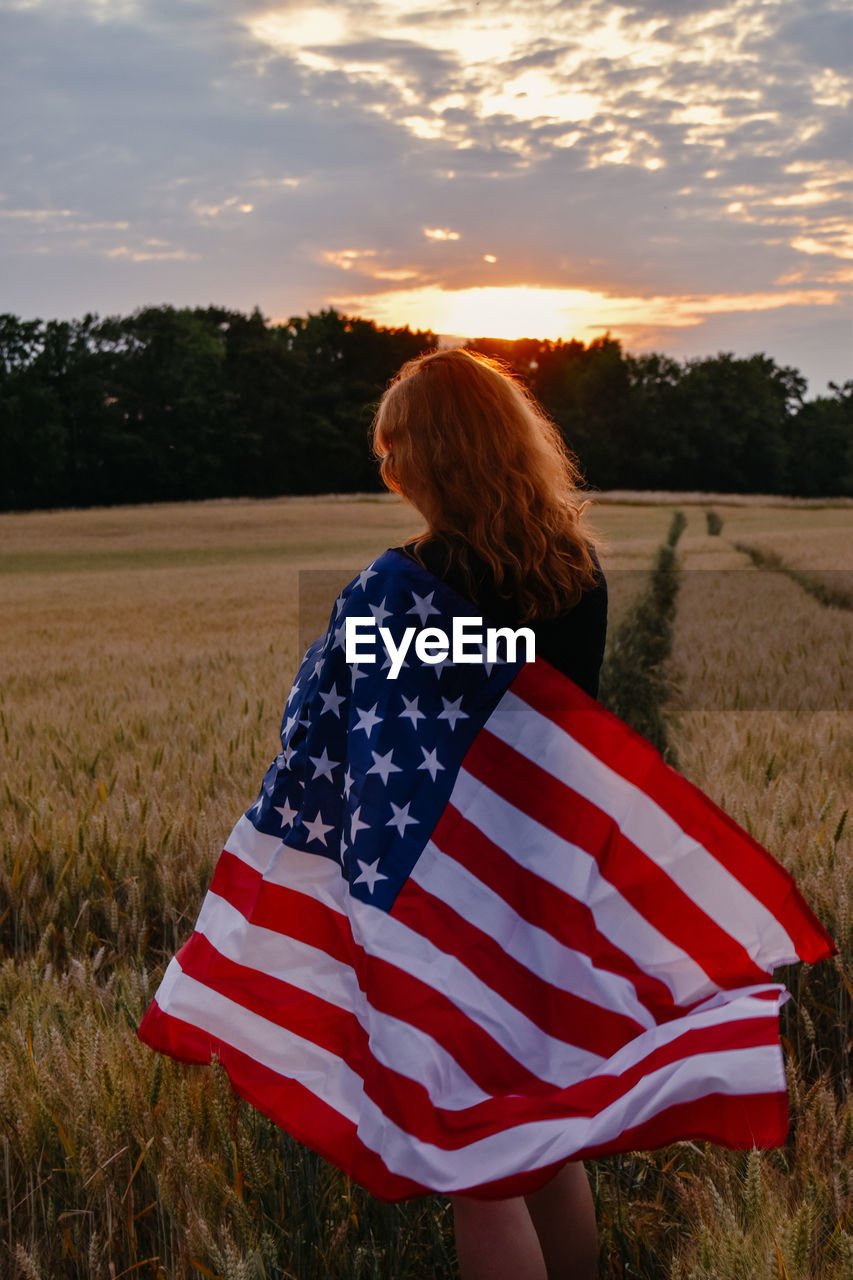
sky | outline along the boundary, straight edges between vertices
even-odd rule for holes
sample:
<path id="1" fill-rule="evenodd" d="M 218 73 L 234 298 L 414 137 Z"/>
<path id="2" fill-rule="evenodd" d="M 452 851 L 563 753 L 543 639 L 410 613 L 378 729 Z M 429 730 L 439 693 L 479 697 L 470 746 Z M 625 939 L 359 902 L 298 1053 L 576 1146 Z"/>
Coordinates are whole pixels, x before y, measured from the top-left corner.
<path id="1" fill-rule="evenodd" d="M 853 231 L 851 227 L 853 15 L 846 0 L 436 0 L 428 6 L 391 0 L 261 3 L 250 0 L 0 0 L 0 309 L 26 318 L 126 314 L 143 305 L 224 306 L 283 320 L 330 306 L 380 322 L 469 337 L 593 338 L 609 331 L 631 352 L 663 351 L 679 360 L 726 351 L 745 356 L 759 351 L 806 374 L 812 396 L 853 375 Z"/>

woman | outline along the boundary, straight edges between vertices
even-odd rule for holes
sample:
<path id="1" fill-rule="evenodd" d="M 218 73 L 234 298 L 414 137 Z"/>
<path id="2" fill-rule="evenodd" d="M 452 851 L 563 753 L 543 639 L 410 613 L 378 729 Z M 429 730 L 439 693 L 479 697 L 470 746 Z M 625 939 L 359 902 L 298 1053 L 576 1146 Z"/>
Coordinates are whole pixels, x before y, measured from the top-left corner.
<path id="1" fill-rule="evenodd" d="M 460 348 L 431 353 L 406 363 L 382 398 L 374 424 L 374 445 L 385 484 L 417 507 L 428 525 L 420 537 L 400 548 L 483 610 L 484 615 L 503 625 L 534 624 L 537 657 L 546 659 L 595 698 L 605 643 L 607 595 L 578 492 L 578 471 L 558 432 L 529 394 L 495 361 Z M 545 1187 L 528 1196 L 494 1201 L 452 1196 L 459 1262 L 464 1280 L 534 1280 L 594 1276 L 597 1254 L 597 1233 L 591 1193 L 582 1164 L 568 1163 Z"/>
<path id="2" fill-rule="evenodd" d="M 429 354 L 405 366 L 381 400 L 374 436 L 386 483 L 420 510 L 428 527 L 410 545 L 384 552 L 339 594 L 326 633 L 309 646 L 284 710 L 281 750 L 225 846 L 193 935 L 170 964 L 138 1032 L 149 1045 L 185 1061 L 207 1063 L 215 1053 L 239 1094 L 373 1193 L 391 1201 L 438 1191 L 452 1198 L 464 1280 L 588 1278 L 595 1273 L 596 1226 L 582 1159 L 699 1137 L 734 1147 L 781 1145 L 787 1132 L 787 1097 L 777 1021 L 785 989 L 767 980 L 774 966 L 831 955 L 833 947 L 784 870 L 634 733 L 594 701 L 606 623 L 606 592 L 576 489 L 576 472 L 554 428 L 520 386 L 495 363 L 457 349 Z M 538 647 L 533 662 L 504 653 L 426 652 L 425 635 L 478 623 L 530 624 Z M 349 653 L 351 625 L 384 642 L 387 655 Z"/>
<path id="3" fill-rule="evenodd" d="M 529 394 L 493 360 L 460 348 L 435 352 L 405 364 L 382 398 L 374 424 L 374 447 L 385 484 L 417 507 L 429 528 L 402 550 L 483 608 L 485 614 L 503 624 L 535 622 L 536 655 L 556 666 L 594 697 L 597 691 L 606 633 L 607 595 L 577 488 L 579 472 L 558 431 Z"/>

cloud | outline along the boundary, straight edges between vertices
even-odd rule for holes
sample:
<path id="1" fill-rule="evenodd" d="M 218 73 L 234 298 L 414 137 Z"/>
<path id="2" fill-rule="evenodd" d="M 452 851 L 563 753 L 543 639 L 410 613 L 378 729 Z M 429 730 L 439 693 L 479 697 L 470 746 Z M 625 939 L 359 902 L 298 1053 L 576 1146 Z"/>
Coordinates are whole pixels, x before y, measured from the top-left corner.
<path id="1" fill-rule="evenodd" d="M 849 189 L 849 87 L 839 50 L 848 19 L 837 0 L 647 0 L 605 6 L 592 0 L 482 0 L 477 6 L 442 0 L 416 10 L 401 0 L 340 0 L 333 6 L 298 0 L 216 0 L 175 6 L 168 0 L 38 2 L 2 12 L 7 73 L 0 85 L 4 130 L 0 143 L 0 219 L 8 248 L 0 255 L 8 304 L 25 314 L 132 308 L 142 302 L 221 303 L 278 314 L 317 310 L 334 298 L 393 299 L 403 308 L 414 289 L 464 290 L 523 287 L 670 302 L 670 315 L 684 317 L 684 298 L 742 299 L 726 313 L 742 335 L 753 312 L 771 350 L 774 332 L 790 336 L 793 314 L 822 326 L 845 282 L 839 275 L 849 252 L 841 208 Z M 630 333 L 637 343 L 656 331 L 680 343 L 686 328 L 671 327 L 657 302 Z M 848 360 L 840 330 L 814 358 L 817 371 Z M 694 335 L 711 334 L 716 312 L 706 307 L 688 327 Z"/>
<path id="2" fill-rule="evenodd" d="M 850 51 L 853 40 L 853 15 L 846 4 L 841 8 L 804 13 L 782 26 L 779 32 L 779 40 L 792 46 L 799 58 L 806 60 L 816 66 L 831 69 L 845 75 L 850 72 Z"/>
<path id="3" fill-rule="evenodd" d="M 390 317 L 402 311 L 410 323 L 422 324 L 438 332 L 466 333 L 478 336 L 503 337 L 518 336 L 521 325 L 525 336 L 589 338 L 602 331 L 630 335 L 697 327 L 710 316 L 775 311 L 791 307 L 834 307 L 839 300 L 836 289 L 791 289 L 752 294 L 660 296 L 616 296 L 589 290 L 528 287 L 482 287 L 453 290 L 432 286 L 333 299 L 336 305 L 350 314 L 368 305 L 373 313 L 391 324 Z"/>
<path id="4" fill-rule="evenodd" d="M 167 243 L 156 240 L 145 241 L 144 247 L 134 247 L 126 245 L 120 245 L 103 251 L 104 256 L 110 259 L 124 259 L 134 262 L 169 261 L 190 261 L 196 259 L 200 256 L 184 249 L 171 247 Z"/>
<path id="5" fill-rule="evenodd" d="M 658 21 L 661 25 L 659 31 L 666 30 L 669 22 L 683 18 L 685 9 L 682 0 L 624 0 L 622 7 L 626 15 L 622 18 L 622 25 L 629 29 L 638 19 L 644 23 Z M 722 7 L 719 0 L 691 0 L 690 11 L 694 14 L 718 11 Z M 571 9 L 572 0 L 561 0 L 560 8 Z"/>

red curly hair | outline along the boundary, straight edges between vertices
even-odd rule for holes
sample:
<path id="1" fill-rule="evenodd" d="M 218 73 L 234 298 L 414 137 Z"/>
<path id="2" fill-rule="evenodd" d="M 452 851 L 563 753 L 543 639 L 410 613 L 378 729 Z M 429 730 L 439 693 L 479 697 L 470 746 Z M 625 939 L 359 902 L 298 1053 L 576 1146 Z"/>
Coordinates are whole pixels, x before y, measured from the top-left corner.
<path id="1" fill-rule="evenodd" d="M 462 348 L 433 351 L 404 364 L 381 399 L 373 424 L 373 446 L 385 485 L 412 502 L 425 518 L 429 527 L 415 539 L 415 555 L 426 541 L 442 543 L 448 560 L 459 564 L 470 588 L 474 583 L 473 564 L 479 558 L 490 565 L 498 592 L 517 603 L 522 621 L 556 616 L 577 602 L 583 590 L 594 584 L 598 570 L 591 551 L 596 541 L 581 518 L 586 503 L 580 498 L 578 466 L 556 427 L 525 387 L 500 362 Z"/>

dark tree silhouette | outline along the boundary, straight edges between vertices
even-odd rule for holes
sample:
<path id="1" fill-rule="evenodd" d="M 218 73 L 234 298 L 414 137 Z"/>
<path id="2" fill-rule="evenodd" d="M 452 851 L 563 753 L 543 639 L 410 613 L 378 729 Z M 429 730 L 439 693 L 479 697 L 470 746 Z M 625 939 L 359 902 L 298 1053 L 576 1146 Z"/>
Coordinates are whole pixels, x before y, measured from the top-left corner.
<path id="1" fill-rule="evenodd" d="M 371 321 L 328 310 L 272 325 L 257 309 L 248 315 L 225 308 L 178 309 L 147 307 L 129 316 L 45 322 L 0 314 L 0 508 L 13 509 L 216 497 L 360 491 L 381 488 L 367 440 L 376 401 L 402 362 L 436 345 L 432 332 L 379 327 Z M 761 354 L 742 359 L 726 354 L 681 364 L 661 354 L 630 356 L 608 333 L 589 344 L 524 338 L 514 341 L 478 339 L 469 347 L 503 359 L 542 401 L 595 487 L 683 489 L 822 495 L 853 493 L 853 382 L 829 387 L 829 394 L 806 402 L 801 374 Z"/>

